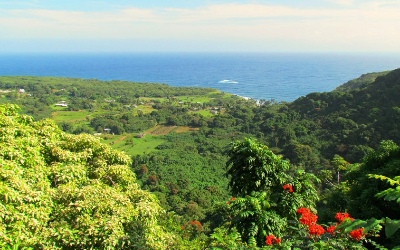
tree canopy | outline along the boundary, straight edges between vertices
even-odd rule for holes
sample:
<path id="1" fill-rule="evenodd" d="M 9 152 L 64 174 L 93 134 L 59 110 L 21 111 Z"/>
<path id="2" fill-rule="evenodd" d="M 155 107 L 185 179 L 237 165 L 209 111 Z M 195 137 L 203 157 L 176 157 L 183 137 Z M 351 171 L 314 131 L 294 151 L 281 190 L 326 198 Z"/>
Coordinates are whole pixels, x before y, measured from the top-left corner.
<path id="1" fill-rule="evenodd" d="M 19 114 L 17 105 L 1 105 L 0 111 L 0 246 L 12 246 L 18 243 L 21 247 L 26 246 L 51 249 L 87 249 L 91 248 L 110 249 L 164 249 L 173 242 L 173 237 L 160 226 L 157 218 L 162 211 L 156 198 L 148 192 L 141 190 L 130 167 L 130 158 L 123 153 L 113 150 L 93 136 L 84 134 L 76 136 L 62 132 L 51 119 L 35 122 L 32 117 Z"/>

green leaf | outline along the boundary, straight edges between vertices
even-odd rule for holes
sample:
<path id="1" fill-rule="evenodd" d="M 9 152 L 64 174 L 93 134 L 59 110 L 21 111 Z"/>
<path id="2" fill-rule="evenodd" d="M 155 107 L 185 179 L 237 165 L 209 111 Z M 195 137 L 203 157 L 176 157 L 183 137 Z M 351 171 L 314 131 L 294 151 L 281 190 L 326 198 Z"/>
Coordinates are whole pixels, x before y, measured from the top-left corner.
<path id="1" fill-rule="evenodd" d="M 386 218 L 385 229 L 385 233 L 388 238 L 392 236 L 392 235 L 396 233 L 396 232 L 400 227 L 400 220 L 392 220 L 388 218 Z"/>
<path id="2" fill-rule="evenodd" d="M 338 226 L 337 226 L 336 230 L 342 230 L 346 233 L 347 233 L 355 229 L 362 227 L 364 227 L 364 224 L 365 226 L 367 222 L 362 220 L 356 219 L 357 220 L 349 221 L 351 220 L 346 220 L 343 222 Z"/>
<path id="3" fill-rule="evenodd" d="M 366 223 L 366 225 L 364 225 L 364 232 L 367 232 L 374 229 L 380 224 L 384 221 L 382 220 L 378 220 L 374 218 L 369 219 Z"/>

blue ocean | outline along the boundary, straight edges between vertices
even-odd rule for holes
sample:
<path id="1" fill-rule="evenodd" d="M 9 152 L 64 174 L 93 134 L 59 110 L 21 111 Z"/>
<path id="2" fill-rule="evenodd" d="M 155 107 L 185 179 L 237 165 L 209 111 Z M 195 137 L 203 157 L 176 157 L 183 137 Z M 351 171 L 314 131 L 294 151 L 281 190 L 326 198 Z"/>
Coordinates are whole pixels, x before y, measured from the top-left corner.
<path id="1" fill-rule="evenodd" d="M 230 93 L 249 98 L 282 101 L 292 101 L 311 92 L 323 92 L 330 91 L 342 84 L 365 73 L 396 69 L 400 67 L 400 54 L 338 54 L 328 53 L 324 54 L 290 53 L 164 53 L 90 54 L 60 54 L 6 54 L 0 55 L 0 75 L 5 76 L 23 75 L 28 76 L 54 76 L 80 78 L 94 78 L 102 80 L 126 80 L 138 82 L 147 82 L 164 83 L 174 86 L 190 86 L 214 88 Z"/>

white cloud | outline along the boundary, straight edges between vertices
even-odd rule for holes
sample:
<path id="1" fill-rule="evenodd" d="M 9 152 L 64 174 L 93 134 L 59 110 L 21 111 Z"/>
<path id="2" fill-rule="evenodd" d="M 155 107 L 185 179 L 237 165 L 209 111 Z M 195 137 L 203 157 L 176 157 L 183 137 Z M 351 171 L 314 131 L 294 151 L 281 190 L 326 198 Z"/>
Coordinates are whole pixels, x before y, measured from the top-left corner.
<path id="1" fill-rule="evenodd" d="M 0 37 L 6 37 L 10 39 L 66 39 L 70 40 L 99 39 L 134 41 L 144 40 L 163 41 L 170 41 L 174 43 L 186 43 L 186 46 L 203 42 L 205 47 L 227 47 L 231 46 L 236 48 L 260 50 L 267 50 L 273 48 L 281 50 L 392 50 L 400 51 L 398 43 L 400 39 L 400 19 L 398 15 L 400 7 L 387 6 L 391 1 L 375 1 L 356 8 L 335 9 L 321 8 L 297 8 L 283 5 L 241 4 L 214 4 L 195 9 L 173 8 L 155 9 L 128 8 L 117 11 L 90 12 L 76 11 L 58 11 L 41 9 L 7 10 L 0 11 Z M 336 3 L 351 5 L 353 0 L 335 0 Z"/>
<path id="2" fill-rule="evenodd" d="M 349 6 L 353 4 L 354 2 L 354 0 L 330 0 L 330 2 L 331 2 L 338 5 L 345 5 Z"/>

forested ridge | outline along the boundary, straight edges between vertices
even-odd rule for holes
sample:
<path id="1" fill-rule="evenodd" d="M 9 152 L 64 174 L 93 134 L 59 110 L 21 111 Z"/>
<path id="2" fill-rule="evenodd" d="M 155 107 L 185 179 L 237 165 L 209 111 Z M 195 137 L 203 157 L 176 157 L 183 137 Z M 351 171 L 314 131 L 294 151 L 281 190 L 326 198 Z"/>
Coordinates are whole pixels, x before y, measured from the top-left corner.
<path id="1" fill-rule="evenodd" d="M 166 249 L 172 246 L 176 249 L 251 249 L 256 247 L 294 248 L 333 247 L 338 250 L 353 247 L 393 247 L 400 244 L 397 239 L 399 195 L 390 193 L 391 184 L 398 191 L 400 133 L 398 128 L 400 113 L 400 69 L 391 71 L 367 74 L 338 87 L 335 91 L 324 93 L 312 93 L 289 103 L 270 100 L 247 100 L 211 89 L 191 88 L 176 88 L 161 84 L 148 84 L 119 81 L 106 81 L 45 77 L 0 77 L 0 102 L 18 104 L 24 113 L 32 116 L 39 122 L 44 118 L 52 118 L 61 129 L 57 134 L 58 139 L 68 134 L 96 134 L 98 142 L 126 152 L 132 162 L 125 161 L 136 176 L 132 181 L 154 194 L 166 214 L 161 213 L 156 221 L 165 235 L 165 245 L 152 247 Z M 334 236 L 326 231 L 337 212 L 348 212 L 366 230 L 359 239 L 342 234 L 358 229 L 354 224 L 339 222 L 343 229 Z M 296 222 L 296 210 L 303 207 L 311 210 L 307 216 L 318 211 L 322 232 L 316 221 L 308 223 Z M 15 241 L 18 227 L 13 227 L 12 241 L 3 227 L 3 247 L 21 243 Z M 40 238 L 59 248 L 68 248 L 48 235 Z M 3 173 L 2 195 L 8 194 L 10 183 Z M 21 245 L 36 248 L 45 245 L 22 240 Z M 239 191 L 252 178 L 258 186 Z M 238 169 L 249 176 L 235 180 Z M 11 161 L 9 154 L 3 153 L 3 160 Z M 103 182 L 114 187 L 114 179 Z M 6 117 L 10 108 L 5 107 L 3 112 Z M 392 228 L 393 233 L 384 233 L 385 229 Z M 379 198 L 374 195 L 385 191 L 391 194 L 383 193 Z M 4 134 L 7 126 L 3 123 L 1 128 Z M 109 247 L 123 248 L 119 243 Z M 12 116 L 20 117 L 13 108 Z M 8 202 L 6 198 L 2 198 L 2 205 Z M 43 170 L 49 178 L 50 170 Z M 312 241 L 305 239 L 310 233 Z M 381 238 L 373 238 L 376 233 Z M 102 248 L 100 243 L 94 247 Z"/>

